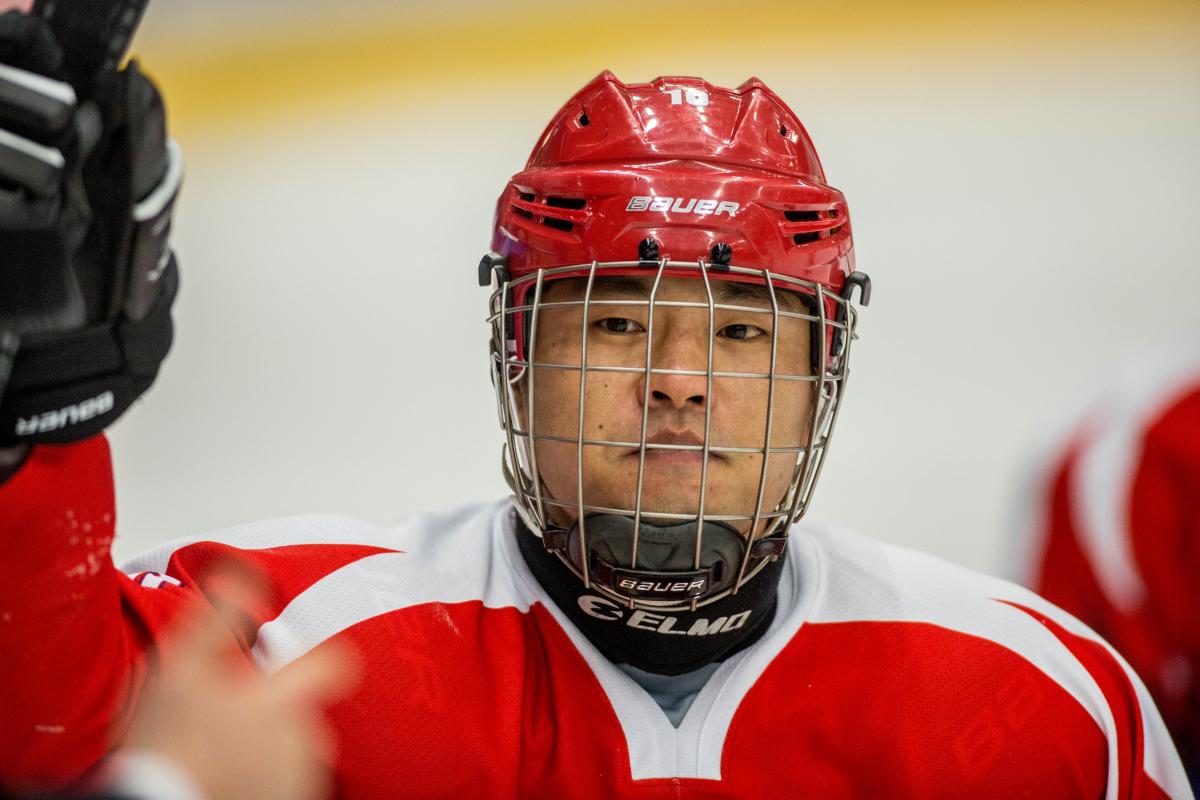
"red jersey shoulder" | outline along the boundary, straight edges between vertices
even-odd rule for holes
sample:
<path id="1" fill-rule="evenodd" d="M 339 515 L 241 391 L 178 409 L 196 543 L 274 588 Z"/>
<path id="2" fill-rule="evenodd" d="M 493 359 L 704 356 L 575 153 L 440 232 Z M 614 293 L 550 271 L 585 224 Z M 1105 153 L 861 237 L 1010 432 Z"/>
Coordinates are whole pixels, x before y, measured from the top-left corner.
<path id="1" fill-rule="evenodd" d="M 458 538 L 454 534 L 478 532 L 480 525 L 487 526 L 495 517 L 502 504 L 471 504 L 444 512 L 409 515 L 390 525 L 381 525 L 353 517 L 338 515 L 295 515 L 243 524 L 212 533 L 173 540 L 127 561 L 121 568 L 130 575 L 142 573 L 169 574 L 172 564 L 218 559 L 217 553 L 233 558 L 236 554 L 262 554 L 262 561 L 269 564 L 272 556 L 285 556 L 306 547 L 307 552 L 370 554 L 385 552 L 412 552 L 427 558 L 442 550 L 457 550 Z M 470 558 L 473 551 L 479 559 L 486 560 L 490 543 L 483 537 L 473 541 L 474 547 L 456 554 L 460 558 Z M 293 566 L 284 557 L 278 570 Z"/>
<path id="2" fill-rule="evenodd" d="M 196 590 L 205 595 L 219 590 L 221 581 L 230 573 L 252 583 L 256 590 L 256 606 L 247 613 L 245 635 L 248 646 L 255 646 L 261 628 L 300 601 L 306 608 L 291 608 L 289 617 L 317 610 L 322 618 L 329 616 L 328 602 L 350 615 L 369 613 L 361 597 L 384 582 L 388 593 L 403 593 L 408 606 L 431 600 L 485 600 L 495 521 L 500 512 L 497 504 L 479 504 L 440 513 L 414 514 L 386 527 L 347 516 L 313 515 L 286 517 L 245 524 L 211 534 L 171 541 L 124 564 L 122 570 L 146 590 Z M 345 591 L 345 587 L 358 587 L 361 591 Z"/>
<path id="3" fill-rule="evenodd" d="M 872 541 L 846 532 L 822 531 L 813 535 L 823 586 L 808 617 L 807 638 L 840 640 L 839 649 L 857 652 L 859 663 L 889 663 L 875 679 L 903 676 L 887 695 L 892 705 L 923 698 L 905 714 L 920 716 L 922 708 L 936 710 L 931 723 L 956 732 L 959 742 L 947 742 L 948 752 L 959 750 L 962 770 L 986 773 L 1012 757 L 1014 742 L 1036 743 L 1041 750 L 1079 761 L 1082 775 L 1088 758 L 1107 765 L 1110 781 L 1129 781 L 1142 770 L 1170 796 L 1186 796 L 1186 781 L 1164 725 L 1144 685 L 1122 657 L 1085 624 L 1027 589 L 917 552 Z M 1055 774 L 1053 763 L 1042 760 L 1048 775 Z M 996 744 L 990 761 L 987 741 Z"/>
<path id="4" fill-rule="evenodd" d="M 987 654 L 1002 649 L 1016 654 L 1067 690 L 1099 721 L 1104 713 L 1093 696 L 1086 690 L 1086 670 L 1046 625 L 1045 619 L 1053 619 L 1076 635 L 1100 642 L 1099 637 L 1076 619 L 1021 586 L 947 562 L 932 555 L 875 541 L 846 531 L 826 530 L 813 533 L 822 586 L 808 618 L 810 624 L 881 623 L 903 626 L 915 641 L 936 636 L 942 641 L 961 641 L 959 648 L 942 646 L 926 662 L 929 672 L 945 668 L 945 660 L 962 656 L 971 660 L 976 671 L 989 670 Z"/>

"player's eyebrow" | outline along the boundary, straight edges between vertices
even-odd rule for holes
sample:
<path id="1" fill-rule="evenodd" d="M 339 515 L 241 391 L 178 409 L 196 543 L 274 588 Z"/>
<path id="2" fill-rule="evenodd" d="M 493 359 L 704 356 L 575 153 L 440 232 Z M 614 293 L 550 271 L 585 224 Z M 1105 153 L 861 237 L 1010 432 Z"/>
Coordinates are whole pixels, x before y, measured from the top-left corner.
<path id="1" fill-rule="evenodd" d="M 718 302 L 726 303 L 749 302 L 759 302 L 767 307 L 771 305 L 770 293 L 764 285 L 744 283 L 731 281 L 713 281 L 713 298 Z"/>
<path id="2" fill-rule="evenodd" d="M 715 279 L 711 281 L 714 301 L 720 304 L 736 305 L 741 304 L 760 306 L 767 310 L 771 308 L 770 292 L 764 284 Z M 606 276 L 595 279 L 591 293 L 592 299 L 625 299 L 644 300 L 648 295 L 653 284 L 653 278 L 632 276 Z M 792 310 L 806 310 L 809 305 L 805 298 L 793 292 L 777 289 L 774 294 L 780 307 Z M 558 290 L 582 297 L 586 289 L 587 278 L 571 278 L 555 282 Z"/>
<path id="3" fill-rule="evenodd" d="M 592 297 L 614 297 L 631 295 L 638 298 L 643 298 L 648 295 L 652 283 L 649 279 L 632 276 L 614 276 L 600 278 L 595 281 L 592 290 Z M 586 286 L 586 279 L 575 279 L 580 282 L 578 291 L 582 294 Z"/>
<path id="4" fill-rule="evenodd" d="M 725 280 L 712 282 L 714 298 L 718 303 L 735 304 L 742 303 L 760 305 L 769 310 L 771 306 L 771 293 L 765 285 L 757 283 L 750 283 Z M 794 310 L 808 309 L 810 300 L 791 291 L 776 289 L 774 294 L 779 307 Z"/>

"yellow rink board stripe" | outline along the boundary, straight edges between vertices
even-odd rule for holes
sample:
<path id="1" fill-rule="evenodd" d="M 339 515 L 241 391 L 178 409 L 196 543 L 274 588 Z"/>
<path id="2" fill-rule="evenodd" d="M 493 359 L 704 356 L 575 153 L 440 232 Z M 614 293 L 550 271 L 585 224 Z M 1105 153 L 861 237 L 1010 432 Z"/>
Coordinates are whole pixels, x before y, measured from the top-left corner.
<path id="1" fill-rule="evenodd" d="M 712 75 L 735 82 L 756 71 L 756 62 L 791 63 L 813 72 L 813 80 L 834 81 L 847 72 L 869 69 L 875 60 L 963 59 L 964 63 L 1071 57 L 1082 52 L 1102 57 L 1105 51 L 1200 52 L 1200 3 L 1196 0 L 1021 2 L 939 2 L 933 1 L 833 3 L 727 2 L 510 3 L 451 10 L 438 16 L 405 14 L 400 11 L 326 19 L 303 25 L 231 25 L 234 37 L 144 36 L 136 48 L 146 67 L 167 88 L 175 128 L 190 133 L 212 127 L 251 125 L 295 113 L 312 113 L 368 92 L 425 93 L 454 103 L 454 90 L 502 91 L 524 86 L 569 91 L 606 66 L 629 80 L 646 80 L 660 73 Z"/>

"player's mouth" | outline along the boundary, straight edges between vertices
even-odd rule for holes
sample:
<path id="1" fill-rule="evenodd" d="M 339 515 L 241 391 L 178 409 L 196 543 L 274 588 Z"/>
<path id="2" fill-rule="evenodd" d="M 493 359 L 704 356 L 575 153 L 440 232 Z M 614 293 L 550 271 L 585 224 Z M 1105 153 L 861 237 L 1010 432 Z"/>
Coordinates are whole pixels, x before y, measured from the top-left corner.
<path id="1" fill-rule="evenodd" d="M 680 431 L 664 430 L 647 437 L 647 446 L 645 454 L 646 464 L 665 465 L 697 465 L 703 463 L 704 453 L 701 448 L 704 443 L 703 437 L 691 431 Z M 641 448 L 634 448 L 629 451 L 628 456 L 634 458 L 640 458 Z M 720 460 L 724 458 L 722 453 L 708 452 L 709 459 Z"/>

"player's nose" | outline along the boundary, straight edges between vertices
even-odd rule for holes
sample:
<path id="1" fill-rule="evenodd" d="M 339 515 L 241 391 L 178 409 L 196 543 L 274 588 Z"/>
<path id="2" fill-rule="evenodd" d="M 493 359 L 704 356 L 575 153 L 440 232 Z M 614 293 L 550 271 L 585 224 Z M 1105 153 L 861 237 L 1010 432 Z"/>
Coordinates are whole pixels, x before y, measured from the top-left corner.
<path id="1" fill-rule="evenodd" d="M 702 411 L 714 401 L 707 376 L 708 356 L 708 325 L 680 325 L 665 325 L 656 330 L 649 362 L 654 372 L 649 376 L 647 397 L 647 381 L 643 378 L 640 395 L 642 402 L 649 402 L 651 409 L 675 410 L 692 409 Z"/>

